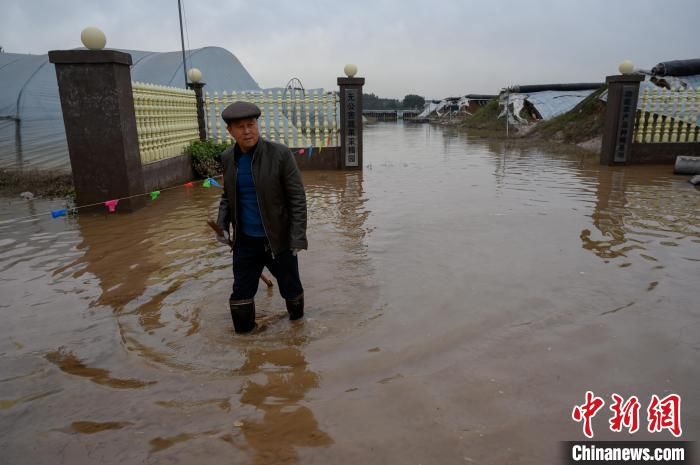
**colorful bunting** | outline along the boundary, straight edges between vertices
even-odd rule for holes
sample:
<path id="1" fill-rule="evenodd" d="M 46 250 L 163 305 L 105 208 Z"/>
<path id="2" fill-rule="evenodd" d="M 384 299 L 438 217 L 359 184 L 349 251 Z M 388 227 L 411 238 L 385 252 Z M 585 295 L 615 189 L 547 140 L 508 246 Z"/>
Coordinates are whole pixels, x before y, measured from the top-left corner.
<path id="1" fill-rule="evenodd" d="M 104 204 L 108 209 L 109 212 L 111 213 L 115 212 L 119 199 L 112 199 L 114 200 L 105 201 Z"/>
<path id="2" fill-rule="evenodd" d="M 150 195 L 151 200 L 155 200 L 160 196 L 161 192 L 160 190 L 150 192 L 127 197 L 121 199 L 117 198 L 102 202 L 108 210 L 109 213 L 115 213 L 119 201 L 127 198 Z M 28 217 L 34 217 L 50 213 L 52 218 L 65 217 L 71 215 L 78 215 L 78 210 L 84 207 L 67 207 L 62 209 L 52 210 L 36 215 L 32 215 Z M 203 181 L 202 187 L 209 188 L 212 186 L 223 189 L 223 185 L 219 183 L 216 179 L 209 177 Z M 193 187 L 194 185 L 193 181 L 190 181 L 183 184 L 184 187 Z M 97 204 L 85 205 L 84 208 L 92 207 L 101 203 L 95 203 Z M 164 190 L 168 190 L 176 188 L 178 186 L 173 186 Z M 298 153 L 303 154 L 306 150 L 302 149 Z M 311 152 L 312 148 L 311 146 L 309 150 Z"/>
<path id="3" fill-rule="evenodd" d="M 305 152 L 305 150 L 304 149 L 300 149 L 298 152 L 298 154 L 299 154 L 303 155 Z"/>
<path id="4" fill-rule="evenodd" d="M 328 146 L 330 143 L 330 133 L 325 144 L 325 146 Z M 322 147 L 320 147 L 319 151 L 319 155 L 321 154 L 324 147 L 323 145 Z"/>
<path id="5" fill-rule="evenodd" d="M 310 145 L 308 151 L 308 155 L 309 159 L 311 158 L 313 150 L 313 145 Z"/>

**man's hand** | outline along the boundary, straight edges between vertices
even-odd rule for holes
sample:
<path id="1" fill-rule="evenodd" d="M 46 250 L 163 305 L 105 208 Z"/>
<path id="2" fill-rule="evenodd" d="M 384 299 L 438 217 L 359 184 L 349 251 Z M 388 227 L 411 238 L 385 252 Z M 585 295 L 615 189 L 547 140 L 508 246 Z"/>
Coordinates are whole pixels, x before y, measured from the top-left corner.
<path id="1" fill-rule="evenodd" d="M 223 235 L 216 235 L 216 240 L 225 245 L 230 245 L 230 236 L 228 232 L 227 231 L 223 231 Z"/>
<path id="2" fill-rule="evenodd" d="M 298 253 L 301 249 L 293 248 L 291 250 L 292 255 L 296 257 Z"/>

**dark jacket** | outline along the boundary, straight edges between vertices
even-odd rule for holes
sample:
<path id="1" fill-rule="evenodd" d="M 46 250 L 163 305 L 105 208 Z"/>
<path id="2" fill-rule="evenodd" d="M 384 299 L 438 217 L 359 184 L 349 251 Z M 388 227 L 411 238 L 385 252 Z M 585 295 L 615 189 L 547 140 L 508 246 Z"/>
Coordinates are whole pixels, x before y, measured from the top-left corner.
<path id="1" fill-rule="evenodd" d="M 261 136 L 253 152 L 251 167 L 260 211 L 267 238 L 274 254 L 291 249 L 306 249 L 308 245 L 306 236 L 307 214 L 305 191 L 298 168 L 290 149 L 283 145 L 265 140 Z M 236 192 L 237 169 L 234 159 L 240 155 L 240 150 L 237 144 L 221 153 L 221 159 L 223 170 L 224 190 L 221 197 L 217 223 L 225 231 L 229 231 L 229 225 L 234 225 L 232 238 L 234 242 L 238 222 Z"/>

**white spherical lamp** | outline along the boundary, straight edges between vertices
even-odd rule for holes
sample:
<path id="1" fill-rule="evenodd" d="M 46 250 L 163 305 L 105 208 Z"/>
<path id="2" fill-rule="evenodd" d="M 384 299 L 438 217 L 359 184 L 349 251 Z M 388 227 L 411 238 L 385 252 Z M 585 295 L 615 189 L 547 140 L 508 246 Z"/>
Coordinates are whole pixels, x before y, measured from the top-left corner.
<path id="1" fill-rule="evenodd" d="M 104 48 L 106 44 L 106 37 L 104 33 L 99 29 L 95 27 L 88 27 L 83 29 L 81 33 L 81 40 L 84 46 L 89 49 L 94 50 L 100 50 Z"/>
<path id="2" fill-rule="evenodd" d="M 356 75 L 358 70 L 357 65 L 353 64 L 346 64 L 344 68 L 344 73 L 345 73 L 347 77 L 351 78 L 355 76 Z"/>
<path id="3" fill-rule="evenodd" d="M 197 68 L 190 68 L 187 73 L 187 75 L 189 79 L 192 83 L 196 83 L 200 82 L 202 78 L 202 74 L 200 70 Z"/>
<path id="4" fill-rule="evenodd" d="M 618 68 L 621 74 L 625 75 L 632 74 L 634 70 L 634 66 L 631 60 L 627 59 L 620 64 Z"/>

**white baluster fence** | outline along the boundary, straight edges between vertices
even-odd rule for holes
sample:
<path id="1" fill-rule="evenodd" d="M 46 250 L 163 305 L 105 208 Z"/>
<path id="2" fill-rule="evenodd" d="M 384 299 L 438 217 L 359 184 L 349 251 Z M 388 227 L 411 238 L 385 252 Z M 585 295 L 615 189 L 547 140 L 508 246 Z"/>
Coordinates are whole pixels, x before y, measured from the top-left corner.
<path id="1" fill-rule="evenodd" d="M 633 139 L 637 143 L 669 143 L 700 142 L 700 88 L 675 91 L 657 88 L 653 89 L 646 88 L 642 91 L 638 101 L 635 129 Z"/>
<path id="2" fill-rule="evenodd" d="M 283 143 L 288 146 L 297 148 L 311 146 L 320 147 L 339 146 L 339 98 L 337 92 L 325 92 L 321 90 L 294 93 L 270 90 L 270 91 L 236 92 L 205 92 L 205 112 L 207 123 L 207 137 L 218 142 L 232 141 L 221 118 L 221 113 L 225 107 L 236 101 L 246 101 L 256 104 L 261 110 L 261 115 L 258 121 L 261 136 L 269 140 Z"/>
<path id="3" fill-rule="evenodd" d="M 196 98 L 194 91 L 184 89 L 137 82 L 133 82 L 132 86 L 139 145 L 142 163 L 146 164 L 181 155 L 189 143 L 199 139 Z"/>

